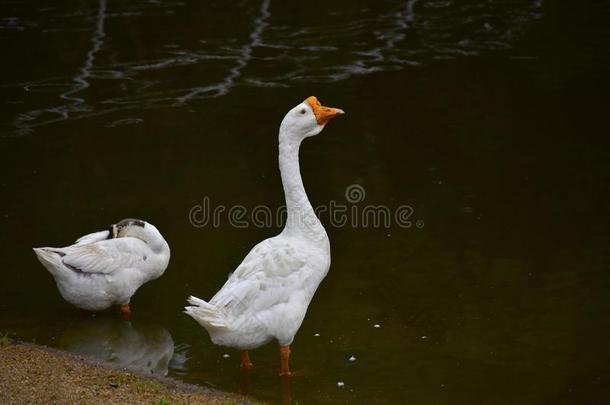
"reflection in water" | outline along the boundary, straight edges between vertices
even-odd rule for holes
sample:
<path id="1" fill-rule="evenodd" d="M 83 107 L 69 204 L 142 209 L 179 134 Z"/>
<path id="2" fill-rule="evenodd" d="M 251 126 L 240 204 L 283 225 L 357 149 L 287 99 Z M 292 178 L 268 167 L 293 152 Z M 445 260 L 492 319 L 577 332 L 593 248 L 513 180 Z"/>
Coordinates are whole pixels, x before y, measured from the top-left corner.
<path id="1" fill-rule="evenodd" d="M 87 80 L 91 74 L 95 57 L 95 55 L 103 45 L 103 40 L 105 36 L 104 26 L 106 11 L 106 0 L 99 0 L 99 4 L 98 13 L 96 19 L 97 24 L 91 41 L 92 43 L 92 47 L 87 54 L 87 57 L 84 65 L 77 76 L 73 80 L 77 85 L 72 89 L 60 95 L 62 99 L 71 100 L 79 104 L 84 104 L 84 99 L 71 96 L 89 87 L 89 84 Z"/>
<path id="2" fill-rule="evenodd" d="M 161 330 L 140 328 L 140 322 L 155 320 L 170 330 L 174 345 L 169 374 L 187 382 L 239 391 L 239 370 L 236 362 L 179 314 L 180 304 L 193 285 L 210 292 L 251 243 L 275 231 L 267 229 L 236 230 L 227 221 L 219 228 L 194 229 L 188 220 L 188 210 L 205 192 L 221 202 L 233 201 L 247 207 L 278 203 L 276 162 L 262 158 L 274 154 L 273 117 L 259 117 L 260 111 L 282 111 L 294 96 L 311 88 L 353 105 L 335 136 L 308 146 L 305 170 L 313 180 L 312 196 L 317 202 L 344 201 L 345 186 L 357 182 L 367 188 L 366 204 L 391 207 L 409 203 L 426 223 L 424 229 L 332 228 L 333 267 L 309 311 L 297 339 L 296 367 L 310 373 L 290 380 L 292 392 L 281 390 L 273 344 L 263 348 L 243 389 L 263 402 L 336 403 L 606 403 L 609 355 L 597 349 L 607 346 L 610 243 L 604 199 L 610 174 L 604 130 L 610 27 L 602 18 L 609 6 L 545 6 L 542 11 L 534 0 L 451 0 L 351 2 L 344 0 L 324 3 L 324 14 L 306 2 L 299 6 L 270 0 L 266 14 L 261 14 L 262 0 L 241 1 L 233 9 L 220 2 L 169 0 L 155 5 L 141 0 L 107 2 L 103 41 L 85 79 L 90 86 L 70 96 L 82 98 L 89 111 L 71 111 L 67 121 L 37 128 L 35 136 L 1 140 L 3 205 L 0 228 L 5 230 L 4 278 L 0 288 L 0 332 L 54 346 L 62 346 L 141 367 L 149 361 L 128 360 L 133 351 L 163 365 L 171 355 L 149 349 L 168 337 Z M 142 292 L 143 318 L 98 329 L 76 318 L 33 259 L 29 247 L 37 241 L 62 240 L 103 217 L 143 211 L 166 225 L 176 251 L 175 271 Z M 0 92 L 5 93 L 0 123 L 13 123 L 17 114 L 74 102 L 60 97 L 79 85 L 75 81 L 92 47 L 99 0 L 39 2 L 1 1 L 0 40 L 6 42 Z M 182 108 L 169 107 L 192 90 L 223 81 L 234 68 L 259 19 L 265 26 L 226 95 L 202 102 L 214 92 L 197 94 Z M 377 68 L 381 73 L 319 85 L 358 72 Z M 123 351 L 120 337 L 131 334 L 139 345 Z M 95 119 L 74 120 L 113 108 L 121 110 Z M 59 116 L 48 113 L 26 123 L 35 124 Z M 256 88 L 275 83 L 285 88 Z M 202 257 L 201 246 L 213 246 Z"/>
<path id="3" fill-rule="evenodd" d="M 71 325 L 64 331 L 59 343 L 60 347 L 71 352 L 101 360 L 134 371 L 163 376 L 167 375 L 170 362 L 174 356 L 174 343 L 170 334 L 165 328 L 146 324 L 141 325 L 113 319 L 87 319 Z M 176 366 L 180 367 L 179 357 Z M 183 354 L 181 358 L 187 359 Z"/>
<path id="4" fill-rule="evenodd" d="M 335 80 L 339 80 L 346 79 L 355 74 L 360 74 L 371 73 L 383 69 L 375 65 L 379 63 L 391 64 L 416 66 L 420 64 L 413 59 L 413 52 L 407 52 L 401 58 L 394 55 L 387 56 L 388 52 L 394 49 L 397 44 L 405 39 L 406 35 L 406 30 L 409 29 L 414 18 L 414 7 L 418 0 L 408 0 L 403 10 L 393 13 L 389 13 L 384 16 L 390 23 L 387 28 L 375 32 L 376 39 L 382 42 L 382 44 L 369 50 L 354 51 L 354 55 L 360 55 L 369 58 L 359 60 L 352 64 L 344 67 L 344 71 L 335 73 L 331 77 Z"/>
<path id="5" fill-rule="evenodd" d="M 270 16 L 269 7 L 270 0 L 263 0 L 261 4 L 259 15 L 254 22 L 254 30 L 250 36 L 250 42 L 243 46 L 240 50 L 236 66 L 230 69 L 229 73 L 222 82 L 207 86 L 195 88 L 187 94 L 177 99 L 176 105 L 182 105 L 186 102 L 199 94 L 212 93 L 212 95 L 219 96 L 226 94 L 234 85 L 235 79 L 239 77 L 243 68 L 248 64 L 252 57 L 252 51 L 254 47 L 261 45 L 261 36 L 265 28 L 269 24 L 265 21 Z"/>
<path id="6" fill-rule="evenodd" d="M 169 368 L 174 372 L 178 374 L 182 374 L 186 373 L 187 369 L 186 364 L 189 358 L 188 353 L 190 349 L 190 345 L 183 343 L 177 344 L 174 348 L 174 353 L 171 359 L 169 364 Z"/>
<path id="7" fill-rule="evenodd" d="M 149 2 L 112 3 L 108 12 L 106 0 L 98 0 L 95 23 L 85 61 L 67 89 L 66 78 L 36 78 L 24 83 L 10 83 L 3 88 L 23 89 L 19 100 L 9 100 L 12 105 L 37 105 L 51 103 L 47 94 L 57 92 L 57 98 L 71 103 L 23 111 L 12 122 L 18 134 L 28 133 L 34 128 L 62 120 L 78 119 L 121 111 L 183 105 L 191 100 L 223 96 L 237 86 L 264 86 L 285 87 L 295 83 L 330 82 L 345 80 L 353 76 L 428 64 L 438 60 L 449 59 L 508 49 L 523 30 L 540 17 L 541 0 L 479 1 L 440 1 L 421 2 L 417 0 L 380 2 L 374 9 L 331 3 L 320 16 L 295 20 L 293 14 L 275 10 L 270 0 L 262 0 L 254 11 L 247 3 L 231 11 L 235 24 L 252 27 L 246 34 L 232 26 L 220 26 L 211 40 L 204 25 L 182 17 L 176 21 L 178 11 L 188 9 L 180 15 L 207 15 L 218 11 L 209 11 L 204 3 L 170 3 L 156 4 Z M 159 20 L 169 27 L 188 24 L 188 37 L 200 39 L 180 44 L 180 38 L 173 38 L 171 43 L 149 41 L 142 50 L 151 16 L 157 33 Z M 44 22 L 52 25 L 46 29 L 67 34 L 65 41 L 73 40 L 75 12 L 65 11 Z M 135 37 L 112 38 L 112 31 L 124 32 L 120 24 L 136 24 Z M 132 49 L 126 57 L 117 57 L 130 39 L 135 41 L 140 58 Z M 185 67 L 194 67 L 200 73 L 184 74 Z M 250 24 L 242 20 L 252 13 Z M 206 72 L 221 72 L 220 77 Z M 98 55 L 102 47 L 108 51 Z"/>
<path id="8" fill-rule="evenodd" d="M 283 405 L 289 405 L 293 403 L 293 400 L 291 384 L 291 379 L 294 377 L 284 377 L 286 376 L 280 378 L 280 403 Z M 247 396 L 253 395 L 257 388 L 252 386 L 251 370 L 245 370 L 241 369 L 239 389 L 240 394 Z"/>
<path id="9" fill-rule="evenodd" d="M 80 111 L 89 111 L 90 109 L 85 106 L 85 99 L 73 96 L 90 87 L 89 78 L 91 76 L 96 54 L 104 44 L 105 32 L 104 27 L 106 15 L 106 0 L 99 0 L 98 6 L 98 10 L 95 21 L 96 23 L 96 28 L 91 39 L 91 47 L 87 54 L 85 62 L 78 73 L 72 80 L 75 84 L 71 89 L 59 95 L 60 99 L 69 101 L 72 103 L 55 107 L 31 111 L 25 114 L 21 114 L 16 121 L 16 125 L 19 129 L 20 133 L 24 134 L 30 132 L 34 127 L 58 121 L 70 119 L 70 113 Z M 50 113 L 60 115 L 53 119 L 30 123 L 45 113 Z M 29 86 L 25 86 L 26 91 Z"/>

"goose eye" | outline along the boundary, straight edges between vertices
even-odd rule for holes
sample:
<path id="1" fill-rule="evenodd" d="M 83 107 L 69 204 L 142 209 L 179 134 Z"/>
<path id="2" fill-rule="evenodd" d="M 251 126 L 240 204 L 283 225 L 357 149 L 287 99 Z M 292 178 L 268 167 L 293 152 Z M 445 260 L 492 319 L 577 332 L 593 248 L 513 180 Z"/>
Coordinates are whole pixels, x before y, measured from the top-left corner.
<path id="1" fill-rule="evenodd" d="M 300 111 L 300 115 L 301 113 L 302 115 L 306 113 L 306 109 L 301 109 Z"/>

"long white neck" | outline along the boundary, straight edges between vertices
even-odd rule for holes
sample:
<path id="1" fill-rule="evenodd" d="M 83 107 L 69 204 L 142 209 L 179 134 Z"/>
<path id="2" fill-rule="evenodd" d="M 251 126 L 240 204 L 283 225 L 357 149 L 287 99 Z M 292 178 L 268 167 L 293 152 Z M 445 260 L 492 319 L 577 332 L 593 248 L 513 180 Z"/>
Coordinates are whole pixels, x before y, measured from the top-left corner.
<path id="1" fill-rule="evenodd" d="M 328 240 L 326 233 L 321 223 L 315 213 L 308 198 L 304 188 L 300 172 L 299 161 L 299 155 L 300 141 L 296 141 L 287 136 L 282 136 L 282 129 L 280 130 L 279 155 L 279 164 L 284 191 L 287 210 L 287 221 L 282 234 L 293 236 L 305 237 L 315 243 L 322 245 L 326 245 Z"/>

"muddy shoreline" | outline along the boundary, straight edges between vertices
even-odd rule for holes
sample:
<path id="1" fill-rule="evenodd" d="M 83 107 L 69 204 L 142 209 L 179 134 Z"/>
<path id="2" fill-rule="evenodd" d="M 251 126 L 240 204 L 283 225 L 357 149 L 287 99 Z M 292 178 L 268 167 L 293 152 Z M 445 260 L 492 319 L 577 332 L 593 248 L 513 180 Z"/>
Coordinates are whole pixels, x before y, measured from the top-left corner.
<path id="1" fill-rule="evenodd" d="M 89 358 L 72 354 L 44 346 L 14 341 L 4 338 L 0 344 L 0 402 L 4 404 L 42 403 L 64 404 L 82 403 L 163 404 L 248 404 L 259 403 L 239 395 L 226 393 L 199 386 L 184 383 L 170 378 L 145 376 Z"/>

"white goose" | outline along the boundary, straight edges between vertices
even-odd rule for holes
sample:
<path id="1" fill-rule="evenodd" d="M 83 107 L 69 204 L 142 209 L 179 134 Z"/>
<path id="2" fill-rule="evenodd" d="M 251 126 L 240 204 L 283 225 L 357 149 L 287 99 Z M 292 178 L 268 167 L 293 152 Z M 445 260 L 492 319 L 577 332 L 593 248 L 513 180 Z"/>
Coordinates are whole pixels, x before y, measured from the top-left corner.
<path id="1" fill-rule="evenodd" d="M 64 299 L 78 308 L 89 311 L 101 311 L 113 305 L 120 305 L 123 318 L 128 319 L 130 315 L 129 303 L 132 296 L 141 285 L 162 275 L 167 267 L 170 257 L 169 246 L 155 226 L 144 221 L 135 219 L 125 219 L 111 226 L 109 230 L 92 233 L 79 238 L 74 245 L 62 248 L 33 248 L 39 260 L 54 277 L 59 291 Z"/>
<path id="2" fill-rule="evenodd" d="M 287 222 L 281 233 L 256 245 L 232 274 L 218 293 L 208 302 L 191 296 L 185 312 L 206 329 L 215 344 L 241 349 L 241 367 L 248 369 L 252 367 L 247 350 L 259 347 L 276 338 L 280 346 L 280 376 L 290 376 L 289 362 L 290 346 L 303 320 L 310 302 L 318 286 L 329 270 L 330 262 L 330 244 L 325 230 L 315 214 L 304 189 L 299 168 L 299 148 L 302 141 L 321 132 L 329 119 L 344 113 L 340 109 L 323 107 L 313 95 L 288 112 L 281 123 L 279 133 L 279 163 L 287 209 Z"/>

